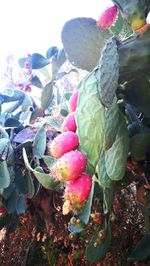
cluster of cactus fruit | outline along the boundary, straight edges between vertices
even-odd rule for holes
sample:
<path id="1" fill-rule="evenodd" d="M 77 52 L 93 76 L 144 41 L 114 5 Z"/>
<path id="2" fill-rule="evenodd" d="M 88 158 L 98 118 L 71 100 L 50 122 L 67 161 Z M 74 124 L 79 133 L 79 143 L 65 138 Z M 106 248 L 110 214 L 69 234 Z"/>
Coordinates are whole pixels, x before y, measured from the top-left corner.
<path id="1" fill-rule="evenodd" d="M 144 104 L 147 97 L 142 96 L 147 95 L 145 84 L 145 72 L 149 78 L 149 64 L 146 58 L 149 56 L 149 37 L 150 29 L 146 19 L 149 9 L 149 5 L 148 1 L 113 0 L 114 5 L 103 12 L 97 21 L 89 18 L 76 18 L 69 21 L 65 24 L 62 30 L 62 40 L 66 54 L 71 63 L 80 68 L 90 72 L 77 87 L 80 91 L 76 113 L 77 133 L 79 141 L 79 149 L 86 155 L 87 161 L 87 166 L 86 170 L 99 185 L 103 193 L 103 206 L 104 220 L 100 228 L 96 231 L 87 248 L 86 253 L 87 259 L 92 262 L 102 259 L 105 253 L 110 249 L 111 241 L 111 212 L 113 212 L 113 203 L 116 192 L 118 188 L 121 190 L 126 178 L 126 168 L 129 155 L 136 160 L 137 154 L 133 147 L 134 137 L 130 138 L 128 128 L 131 119 L 132 126 L 135 121 L 141 124 L 137 117 L 137 113 L 142 111 L 144 116 L 149 120 L 149 110 L 148 103 Z M 78 232 L 75 223 L 71 222 L 70 231 L 74 232 Z M 99 229 L 105 232 L 103 241 L 99 241 Z M 121 30 L 126 32 L 125 27 L 127 30 L 127 35 L 120 35 Z M 141 79 L 138 85 L 139 75 Z M 139 62 L 138 66 L 135 62 Z"/>
<path id="2" fill-rule="evenodd" d="M 149 84 L 149 59 L 150 33 L 149 26 L 146 22 L 146 11 L 145 7 L 150 8 L 147 0 L 140 1 L 114 0 L 114 6 L 106 10 L 97 21 L 87 18 L 77 18 L 66 23 L 62 31 L 62 40 L 66 54 L 71 63 L 90 72 L 80 83 L 68 102 L 68 113 L 59 129 L 55 128 L 55 135 L 48 148 L 50 156 L 46 156 L 46 142 L 47 138 L 46 125 L 53 127 L 51 123 L 54 117 L 50 117 L 49 122 L 45 120 L 37 132 L 33 142 L 31 154 L 27 156 L 24 149 L 32 144 L 28 142 L 19 144 L 21 150 L 23 146 L 23 156 L 26 168 L 30 173 L 29 178 L 29 191 L 23 188 L 19 193 L 21 177 L 17 178 L 8 186 L 7 181 L 1 196 L 5 198 L 4 205 L 9 205 L 13 197 L 17 197 L 13 211 L 8 209 L 8 213 L 14 212 L 22 207 L 25 212 L 25 206 L 24 194 L 32 198 L 40 184 L 47 189 L 55 189 L 59 183 L 64 190 L 63 214 L 74 213 L 67 228 L 72 233 L 80 233 L 88 223 L 91 216 L 92 200 L 99 192 L 102 196 L 103 206 L 100 214 L 102 220 L 95 232 L 86 250 L 87 259 L 92 262 L 102 259 L 111 246 L 111 231 L 113 207 L 115 193 L 134 181 L 135 175 L 135 169 L 130 168 L 132 175 L 128 177 L 127 172 L 129 159 L 140 160 L 149 153 L 150 145 L 150 109 L 149 105 L 150 95 L 147 88 Z M 49 58 L 61 58 L 61 62 L 67 59 L 57 50 L 54 46 L 47 54 L 47 59 L 38 54 L 34 54 L 30 57 L 33 69 L 41 68 L 49 64 Z M 53 86 L 58 68 L 54 66 L 52 81 L 45 86 L 39 85 L 42 90 L 41 107 L 47 110 L 54 96 L 53 91 Z M 114 34 L 113 24 L 122 13 L 122 19 L 123 23 L 127 21 L 134 35 L 124 41 Z M 12 100 L 21 103 L 27 102 L 25 91 L 29 91 L 30 87 L 21 91 L 15 91 Z M 150 220 L 149 209 L 149 187 L 146 182 L 147 196 L 147 201 L 145 205 L 145 221 Z M 30 63 L 23 58 L 22 64 L 30 71 Z M 1 94 L 1 102 L 9 102 L 10 98 Z M 8 216 L 6 209 L 0 209 L 0 216 Z M 10 200 L 6 197 L 11 189 L 14 193 Z M 150 223 L 148 223 L 147 230 L 149 238 Z M 40 111 L 34 103 L 35 111 Z M 45 170 L 45 163 L 47 167 L 48 174 Z M 37 183 L 33 183 L 32 176 Z M 126 185 L 126 178 L 129 180 Z M 36 64 L 39 59 L 40 64 Z M 148 160 L 144 160 L 146 165 Z"/>
<path id="3" fill-rule="evenodd" d="M 92 178 L 85 172 L 87 164 L 87 160 L 85 155 L 80 151 L 78 149 L 79 142 L 77 133 L 76 132 L 76 121 L 75 114 L 77 106 L 79 91 L 75 91 L 77 92 L 73 93 L 68 103 L 68 107 L 69 113 L 65 119 L 62 125 L 61 134 L 56 137 L 52 142 L 50 146 L 50 152 L 53 157 L 58 159 L 56 163 L 52 166 L 51 171 L 53 178 L 65 184 L 65 190 L 64 197 L 65 201 L 63 207 L 63 214 L 66 215 L 71 211 L 75 212 L 81 209 L 84 205 L 87 200 L 91 190 L 92 184 Z"/>

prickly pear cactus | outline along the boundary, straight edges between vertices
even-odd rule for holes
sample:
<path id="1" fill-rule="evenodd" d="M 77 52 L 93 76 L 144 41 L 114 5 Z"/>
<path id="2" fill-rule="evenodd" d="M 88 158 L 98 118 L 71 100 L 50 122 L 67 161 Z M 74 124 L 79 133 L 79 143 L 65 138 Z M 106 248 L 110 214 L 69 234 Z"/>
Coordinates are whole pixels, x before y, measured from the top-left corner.
<path id="1" fill-rule="evenodd" d="M 114 4 L 118 6 L 118 7 L 122 12 L 124 16 L 125 19 L 127 20 L 131 27 L 133 31 L 136 31 L 143 27 L 146 23 L 146 16 L 148 11 L 147 9 L 149 8 L 149 4 L 147 0 L 126 0 L 113 0 Z"/>
<path id="2" fill-rule="evenodd" d="M 80 85 L 80 90 L 78 102 L 78 106 L 76 110 L 77 132 L 79 138 L 79 142 L 80 150 L 87 156 L 88 164 L 88 170 L 92 175 L 94 172 L 94 170 L 99 159 L 101 149 L 103 144 L 104 128 L 104 116 L 105 112 L 104 107 L 99 100 L 97 86 L 98 88 L 98 83 L 97 79 L 95 75 L 98 70 L 98 68 L 97 68 L 82 81 Z"/>
<path id="3" fill-rule="evenodd" d="M 88 71 L 92 71 L 93 69 L 98 63 L 100 53 L 106 42 L 106 40 L 112 35 L 107 31 L 105 31 L 97 27 L 96 22 L 97 21 L 92 18 L 88 18 L 80 17 L 68 21 L 64 26 L 61 33 L 61 37 L 64 48 L 65 51 L 70 62 L 80 68 Z"/>
<path id="4" fill-rule="evenodd" d="M 109 188 L 111 187 L 113 182 L 109 177 L 106 170 L 105 161 L 105 152 L 106 151 L 102 150 L 100 156 L 100 158 L 98 164 L 98 177 L 100 184 L 103 188 Z"/>
<path id="5" fill-rule="evenodd" d="M 118 64 L 119 58 L 117 45 L 116 40 L 114 37 L 109 39 L 104 47 L 103 51 L 102 51 L 99 63 L 99 70 L 100 68 L 99 75 L 100 73 L 99 80 L 99 90 L 100 98 L 105 107 L 110 107 L 113 101 L 118 84 L 119 70 L 119 62 Z"/>
<path id="6" fill-rule="evenodd" d="M 120 121 L 120 117 L 119 115 L 120 111 L 118 106 L 116 97 L 115 96 L 113 104 L 112 104 L 109 109 L 108 107 L 105 111 L 105 120 L 104 137 L 104 150 L 108 150 L 113 144 L 116 138 L 117 131 Z"/>
<path id="7" fill-rule="evenodd" d="M 111 106 L 111 107 L 105 110 L 105 116 L 104 137 L 103 148 L 101 152 L 98 164 L 98 176 L 101 186 L 105 188 L 111 188 L 113 184 L 112 180 L 115 181 L 122 179 L 125 173 L 125 168 L 127 159 L 128 151 L 128 134 L 127 127 L 124 116 L 123 115 L 120 110 L 115 98 L 114 102 Z"/>
<path id="8" fill-rule="evenodd" d="M 120 119 L 120 124 L 117 131 L 116 139 L 112 146 L 109 150 L 105 151 L 105 161 L 106 171 L 110 179 L 115 181 L 120 180 L 122 179 L 125 173 L 125 169 L 127 160 L 128 150 L 128 133 L 126 124 L 124 116 L 120 113 L 121 118 Z"/>
<path id="9" fill-rule="evenodd" d="M 93 174 L 98 162 L 98 173 L 101 185 L 105 187 L 111 186 L 111 180 L 119 180 L 123 178 L 124 174 L 128 151 L 128 136 L 126 123 L 124 117 L 119 109 L 116 97 L 116 90 L 118 83 L 119 70 L 118 65 L 118 54 L 116 40 L 112 37 L 107 43 L 103 50 L 100 60 L 100 65 L 80 83 L 80 91 L 77 110 L 76 111 L 77 129 L 77 133 L 79 137 L 80 150 L 87 156 L 88 162 L 88 171 Z"/>

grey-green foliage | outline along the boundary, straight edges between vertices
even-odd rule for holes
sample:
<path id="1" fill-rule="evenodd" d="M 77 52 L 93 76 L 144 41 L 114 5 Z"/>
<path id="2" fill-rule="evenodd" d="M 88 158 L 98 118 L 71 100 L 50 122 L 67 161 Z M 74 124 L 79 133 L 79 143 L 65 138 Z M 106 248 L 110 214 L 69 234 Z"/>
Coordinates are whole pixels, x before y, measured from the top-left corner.
<path id="1" fill-rule="evenodd" d="M 97 168 L 98 173 L 98 177 L 100 184 L 103 188 L 108 188 L 112 187 L 112 182 L 113 182 L 109 177 L 106 170 L 105 161 L 105 152 L 106 151 L 102 150 L 100 156 L 98 164 L 98 170 Z"/>
<path id="2" fill-rule="evenodd" d="M 24 112 L 27 111 L 29 107 L 33 105 L 33 103 L 31 97 L 26 94 L 25 95 L 24 99 L 21 105 L 21 109 L 23 113 Z"/>
<path id="3" fill-rule="evenodd" d="M 98 176 L 101 186 L 105 188 L 109 188 L 112 187 L 113 183 L 112 181 L 117 181 L 122 179 L 124 175 L 125 171 L 125 169 L 128 153 L 129 146 L 128 141 L 128 132 L 126 123 L 125 119 L 123 115 L 119 109 L 117 102 L 115 100 L 111 107 L 105 110 L 105 118 L 104 137 L 103 148 L 101 152 L 98 164 Z"/>
<path id="4" fill-rule="evenodd" d="M 10 147 L 10 142 L 8 138 L 1 138 L 0 141 L 0 159 L 3 160 L 7 160 L 5 159 L 9 156 L 8 155 Z"/>
<path id="5" fill-rule="evenodd" d="M 117 181 L 123 179 L 128 153 L 128 133 L 125 119 L 118 106 L 116 95 L 116 90 L 118 85 L 119 69 L 119 64 L 118 47 L 116 39 L 112 36 L 106 43 L 101 53 L 99 64 L 79 85 L 79 89 L 80 91 L 76 113 L 77 128 L 77 132 L 79 139 L 79 148 L 87 157 L 88 164 L 87 171 L 92 174 L 97 170 L 100 183 L 104 188 L 111 188 L 113 184 L 113 181 Z"/>
<path id="6" fill-rule="evenodd" d="M 66 57 L 64 49 L 61 49 L 58 51 L 56 63 L 57 67 L 57 69 L 58 71 L 60 67 L 65 63 L 66 59 Z"/>
<path id="7" fill-rule="evenodd" d="M 104 241 L 100 241 L 99 237 L 98 236 L 100 231 L 98 230 L 105 230 L 105 224 L 103 223 L 101 228 L 98 228 L 95 232 L 95 233 L 92 238 L 87 247 L 86 252 L 86 256 L 88 261 L 93 262 L 99 261 L 102 260 L 107 251 L 109 251 L 109 250 L 111 246 L 111 233 L 110 220 L 107 225 L 106 233 L 106 237 L 105 237 Z M 95 247 L 95 243 L 97 244 Z"/>
<path id="8" fill-rule="evenodd" d="M 103 191 L 103 208 L 105 215 L 107 214 L 109 218 L 109 213 L 112 211 L 113 203 L 115 196 L 115 186 L 114 184 L 113 186 L 114 182 L 110 188 L 104 188 Z"/>
<path id="9" fill-rule="evenodd" d="M 30 172 L 31 171 L 27 171 L 25 178 L 26 178 L 26 194 L 29 199 L 30 199 L 34 196 L 35 192 L 35 190 L 33 181 L 32 176 Z"/>
<path id="10" fill-rule="evenodd" d="M 126 123 L 124 116 L 120 113 L 121 119 L 120 118 L 120 123 L 118 128 L 116 137 L 115 141 L 112 146 L 109 150 L 105 151 L 105 164 L 107 173 L 110 178 L 111 179 L 117 181 L 117 180 L 121 180 L 123 177 L 124 176 L 127 159 L 128 151 L 128 145 L 129 147 L 128 140 L 128 133 Z"/>
<path id="11" fill-rule="evenodd" d="M 51 80 L 50 82 L 46 84 L 46 85 L 43 89 L 41 95 L 41 107 L 45 109 L 46 109 L 50 106 L 52 105 L 53 97 L 54 99 L 53 88 L 53 83 Z"/>
<path id="12" fill-rule="evenodd" d="M 106 40 L 112 35 L 107 31 L 105 31 L 97 27 L 96 22 L 97 21 L 92 18 L 88 18 L 80 17 L 67 21 L 65 24 L 62 30 L 61 36 L 64 49 L 68 58 L 71 63 L 80 68 L 88 71 L 92 71 L 94 67 L 98 64 L 99 56 L 103 47 L 104 47 Z"/>
<path id="13" fill-rule="evenodd" d="M 81 82 L 80 87 L 80 92 L 78 102 L 78 106 L 76 112 L 77 132 L 79 139 L 79 147 L 82 152 L 87 156 L 88 164 L 88 170 L 92 175 L 93 173 L 99 158 L 101 149 L 103 144 L 104 126 L 104 107 L 99 100 L 97 86 L 98 88 L 98 82 L 94 73 L 98 70 L 96 69 L 90 74 Z"/>
<path id="14" fill-rule="evenodd" d="M 8 170 L 6 161 L 0 161 L 0 188 L 7 188 L 9 186 L 10 182 L 10 177 L 9 170 Z"/>
<path id="15" fill-rule="evenodd" d="M 59 182 L 58 182 L 49 174 L 44 173 L 44 169 L 43 171 L 42 167 L 36 167 L 33 172 L 33 173 L 42 186 L 46 188 L 47 189 L 55 189 L 59 186 Z"/>
<path id="16" fill-rule="evenodd" d="M 101 53 L 101 55 L 99 63 L 99 78 L 98 76 L 99 84 L 99 90 L 100 98 L 105 107 L 110 107 L 113 101 L 116 91 L 118 85 L 119 71 L 119 64 L 118 62 L 119 58 L 117 44 L 116 39 L 113 37 L 108 40 Z"/>
<path id="17" fill-rule="evenodd" d="M 126 123 L 124 116 L 121 113 L 118 106 L 116 96 L 116 90 L 118 85 L 119 69 L 119 60 L 117 43 L 114 37 L 108 40 L 101 54 L 99 65 L 99 73 L 97 70 L 97 77 L 99 81 L 98 89 L 101 101 L 105 107 L 104 132 L 104 149 L 103 154 L 101 154 L 98 166 L 98 175 L 101 183 L 106 187 L 111 186 L 111 182 L 109 179 L 116 181 L 122 179 L 124 175 L 128 152 L 128 135 Z"/>
<path id="18" fill-rule="evenodd" d="M 120 121 L 120 117 L 119 112 L 120 114 L 119 105 L 118 107 L 116 96 L 113 103 L 109 108 L 106 108 L 105 111 L 105 119 L 104 136 L 104 150 L 108 150 L 111 147 L 115 140 L 116 139 L 117 129 L 119 125 Z"/>
<path id="19" fill-rule="evenodd" d="M 33 173 L 34 175 L 37 179 L 41 185 L 47 189 L 56 189 L 58 187 L 59 183 L 60 182 L 55 181 L 50 174 L 46 174 L 42 168 L 43 167 L 39 167 L 39 166 L 34 169 L 31 166 L 29 162 L 25 148 L 23 148 L 23 157 L 25 165 L 30 174 Z"/>
<path id="20" fill-rule="evenodd" d="M 33 155 L 37 158 L 39 159 L 40 158 L 43 156 L 46 148 L 46 131 L 43 125 L 38 131 L 35 137 L 35 139 L 33 143 Z"/>

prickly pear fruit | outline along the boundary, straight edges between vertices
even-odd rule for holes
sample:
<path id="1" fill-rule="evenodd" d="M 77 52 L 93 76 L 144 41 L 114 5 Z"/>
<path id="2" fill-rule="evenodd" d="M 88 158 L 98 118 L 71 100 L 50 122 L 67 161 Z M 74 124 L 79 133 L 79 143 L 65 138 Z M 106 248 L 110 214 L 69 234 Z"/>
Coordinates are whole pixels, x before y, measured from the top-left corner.
<path id="1" fill-rule="evenodd" d="M 91 215 L 90 215 L 92 219 L 97 225 L 101 225 L 103 222 L 105 217 L 103 213 L 91 213 Z"/>
<path id="2" fill-rule="evenodd" d="M 148 10 L 148 0 L 146 4 L 146 1 L 134 0 L 124 0 L 126 1 L 118 0 L 113 0 L 114 4 L 118 7 L 123 14 L 124 20 L 125 18 L 130 26 L 131 26 L 132 30 L 136 32 L 137 31 L 141 28 L 146 24 L 146 13 L 147 15 L 146 9 Z"/>
<path id="3" fill-rule="evenodd" d="M 0 207 L 0 217 L 5 217 L 7 215 L 7 211 L 4 207 Z"/>
<path id="4" fill-rule="evenodd" d="M 114 22 L 116 21 L 118 14 L 118 8 L 116 6 L 112 6 L 112 7 L 107 8 L 100 16 L 97 22 L 97 26 L 105 30 L 106 30 L 111 27 Z"/>
<path id="5" fill-rule="evenodd" d="M 52 156 L 56 158 L 60 158 L 62 156 L 66 153 L 70 151 L 75 150 L 78 146 L 78 138 L 77 134 L 71 131 L 67 131 L 57 136 L 52 142 L 50 146 L 50 152 Z"/>
<path id="6" fill-rule="evenodd" d="M 75 132 L 76 130 L 76 126 L 75 113 L 73 112 L 69 114 L 68 114 L 64 121 L 62 125 L 62 129 L 61 130 L 62 132 L 71 131 Z"/>
<path id="7" fill-rule="evenodd" d="M 75 93 L 73 93 L 69 100 L 68 105 L 68 110 L 71 114 L 71 112 L 75 112 L 77 105 L 77 104 L 79 93 L 78 89 Z"/>
<path id="8" fill-rule="evenodd" d="M 136 18 L 132 21 L 131 26 L 133 31 L 137 32 L 141 32 L 142 30 L 146 31 L 148 27 L 148 25 L 147 25 L 145 20 L 138 18 Z"/>
<path id="9" fill-rule="evenodd" d="M 73 151 L 71 151 L 65 154 L 52 166 L 51 171 L 53 178 L 59 181 L 61 181 L 63 182 L 77 179 L 82 173 L 86 167 L 87 163 L 87 160 L 85 155 L 81 152 L 77 150 Z"/>
<path id="10" fill-rule="evenodd" d="M 65 215 L 69 213 L 69 211 L 74 211 L 82 207 L 83 207 L 89 196 L 91 190 L 92 184 L 92 178 L 86 173 L 82 173 L 82 174 L 78 179 L 67 182 L 65 191 L 64 195 L 65 201 L 63 207 L 63 214 Z"/>
<path id="11" fill-rule="evenodd" d="M 150 25 L 149 24 L 145 24 L 144 26 L 139 29 L 136 30 L 136 32 L 143 33 L 147 31 L 150 27 Z"/>

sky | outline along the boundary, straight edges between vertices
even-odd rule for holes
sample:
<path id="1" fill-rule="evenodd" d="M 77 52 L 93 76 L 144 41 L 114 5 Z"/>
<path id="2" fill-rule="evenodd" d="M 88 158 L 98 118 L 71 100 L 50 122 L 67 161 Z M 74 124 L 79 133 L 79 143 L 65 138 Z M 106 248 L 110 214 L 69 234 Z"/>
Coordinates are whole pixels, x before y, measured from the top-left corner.
<path id="1" fill-rule="evenodd" d="M 64 23 L 70 19 L 77 17 L 91 17 L 97 19 L 103 10 L 108 6 L 112 5 L 111 0 L 61 0 L 17 0 L 1 0 L 0 3 L 0 58 L 5 56 L 9 54 L 15 54 L 21 56 L 23 56 L 29 53 L 37 52 L 45 55 L 46 51 L 49 47 L 54 45 L 60 48 L 62 47 L 61 40 L 61 31 Z"/>

